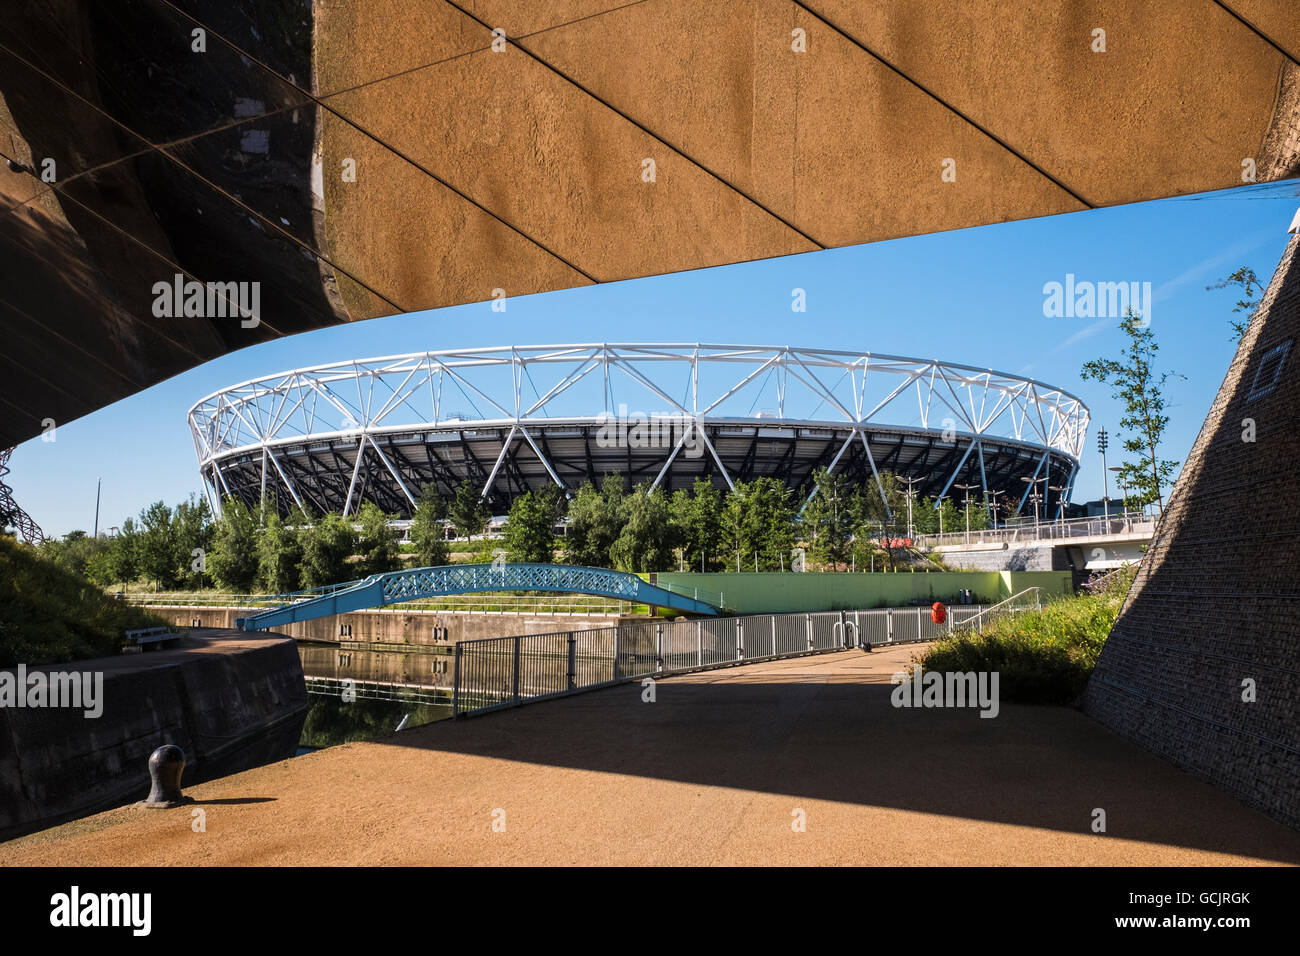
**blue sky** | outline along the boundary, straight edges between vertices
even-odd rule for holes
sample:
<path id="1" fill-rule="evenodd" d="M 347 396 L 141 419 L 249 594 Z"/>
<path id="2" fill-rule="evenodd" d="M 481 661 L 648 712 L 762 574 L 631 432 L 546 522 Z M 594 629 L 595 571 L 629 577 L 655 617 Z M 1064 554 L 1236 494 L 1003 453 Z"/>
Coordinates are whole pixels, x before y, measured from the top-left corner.
<path id="1" fill-rule="evenodd" d="M 809 254 L 510 299 L 504 313 L 492 312 L 488 302 L 360 322 L 259 345 L 208 363 L 76 421 L 59 425 L 55 442 L 29 441 L 14 451 L 8 480 L 18 501 L 49 535 L 92 528 L 97 477 L 103 477 L 100 529 L 119 524 L 156 499 L 174 504 L 202 488 L 184 415 L 199 398 L 240 381 L 304 365 L 441 348 L 590 341 L 668 341 L 810 346 L 935 358 L 1026 375 L 1075 393 L 1092 409 L 1092 425 L 1074 500 L 1101 497 L 1102 471 L 1094 440 L 1098 424 L 1116 434 L 1120 410 L 1105 386 L 1080 380 L 1081 363 L 1101 355 L 1116 355 L 1123 342 L 1115 319 L 1045 318 L 1043 284 L 1074 274 L 1076 280 L 1151 282 L 1154 293 L 1151 320 L 1164 366 L 1187 377 L 1167 383 L 1171 422 L 1162 456 L 1182 460 L 1190 448 L 1235 349 L 1229 322 L 1236 290 L 1206 291 L 1206 287 L 1241 266 L 1250 266 L 1267 283 L 1287 242 L 1287 227 L 1300 202 L 1294 182 L 942 233 Z M 807 312 L 791 312 L 791 291 L 806 290 Z"/>

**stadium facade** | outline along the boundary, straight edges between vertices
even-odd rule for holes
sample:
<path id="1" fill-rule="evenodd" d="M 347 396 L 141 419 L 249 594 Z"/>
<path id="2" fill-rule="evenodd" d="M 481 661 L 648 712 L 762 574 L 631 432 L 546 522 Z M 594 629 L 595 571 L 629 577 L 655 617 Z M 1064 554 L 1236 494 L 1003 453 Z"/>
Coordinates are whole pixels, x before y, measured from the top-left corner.
<path id="1" fill-rule="evenodd" d="M 349 361 L 283 372 L 223 389 L 197 402 L 188 416 L 204 486 L 215 511 L 228 496 L 252 505 L 267 495 L 285 515 L 297 504 L 316 514 L 329 510 L 352 514 L 366 499 L 405 519 L 427 483 L 446 496 L 468 479 L 500 514 L 523 491 L 554 483 L 570 492 L 609 473 L 675 490 L 706 476 L 720 489 L 768 475 L 807 495 L 813 472 L 822 466 L 878 490 L 883 472 L 914 479 L 918 496 L 962 498 L 967 484 L 975 501 L 987 490 L 1031 513 L 1031 494 L 1040 494 L 1044 516 L 1055 516 L 1070 496 L 1090 418 L 1083 401 L 1057 387 L 992 370 L 928 359 L 811 348 L 688 344 L 573 344 L 449 350 Z"/>

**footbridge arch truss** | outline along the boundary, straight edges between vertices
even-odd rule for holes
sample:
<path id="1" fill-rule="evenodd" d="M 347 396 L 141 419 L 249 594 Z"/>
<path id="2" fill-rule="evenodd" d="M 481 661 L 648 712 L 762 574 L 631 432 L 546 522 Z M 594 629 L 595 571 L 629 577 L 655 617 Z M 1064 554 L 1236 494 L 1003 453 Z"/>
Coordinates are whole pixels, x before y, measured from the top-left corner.
<path id="1" fill-rule="evenodd" d="M 707 616 L 719 615 L 719 605 L 654 585 L 633 574 L 594 567 L 524 563 L 490 563 L 428 567 L 372 575 L 364 579 L 286 597 L 295 598 L 281 606 L 238 619 L 236 626 L 245 631 L 264 630 L 306 620 L 435 597 L 478 592 L 531 591 L 587 594 Z"/>

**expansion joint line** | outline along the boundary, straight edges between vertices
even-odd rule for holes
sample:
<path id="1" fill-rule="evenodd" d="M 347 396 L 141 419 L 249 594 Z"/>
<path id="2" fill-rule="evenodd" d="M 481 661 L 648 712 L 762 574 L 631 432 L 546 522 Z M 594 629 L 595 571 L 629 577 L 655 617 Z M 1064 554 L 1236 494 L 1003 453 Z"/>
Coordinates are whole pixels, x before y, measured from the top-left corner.
<path id="1" fill-rule="evenodd" d="M 818 248 L 824 250 L 827 246 L 779 214 L 702 162 L 687 153 L 625 112 L 531 50 L 517 39 L 507 39 L 510 43 L 530 58 L 633 126 L 682 157 L 712 178 L 763 211 Z M 442 0 L 445 4 L 457 10 L 489 31 L 493 29 L 485 22 L 453 0 Z"/>
<path id="2" fill-rule="evenodd" d="M 1217 6 L 1226 12 L 1265 42 L 1294 65 L 1300 66 L 1300 61 L 1260 29 L 1221 0 L 1210 0 Z"/>
<path id="3" fill-rule="evenodd" d="M 264 222 L 279 234 L 302 249 L 325 262 L 334 270 L 355 282 L 399 312 L 403 309 L 355 275 L 332 262 L 329 258 L 264 214 L 248 205 L 186 164 L 166 149 L 153 143 L 97 105 L 86 99 L 59 80 L 29 62 L 0 42 L 0 48 L 74 97 L 138 140 L 145 143 L 152 150 L 249 214 Z M 263 317 L 257 316 L 260 323 Z"/>
<path id="4" fill-rule="evenodd" d="M 1092 209 L 1095 205 L 992 131 L 975 120 L 887 59 L 827 17 L 799 0 L 790 0 L 794 5 L 849 41 L 921 92 L 1024 163 L 1087 208 Z"/>
<path id="5" fill-rule="evenodd" d="M 281 75 L 268 65 L 188 12 L 178 7 L 170 0 L 158 1 L 203 29 L 231 49 L 283 83 L 291 87 L 331 114 L 456 195 L 593 283 L 599 284 L 600 280 L 513 223 L 393 146 L 307 89 Z"/>

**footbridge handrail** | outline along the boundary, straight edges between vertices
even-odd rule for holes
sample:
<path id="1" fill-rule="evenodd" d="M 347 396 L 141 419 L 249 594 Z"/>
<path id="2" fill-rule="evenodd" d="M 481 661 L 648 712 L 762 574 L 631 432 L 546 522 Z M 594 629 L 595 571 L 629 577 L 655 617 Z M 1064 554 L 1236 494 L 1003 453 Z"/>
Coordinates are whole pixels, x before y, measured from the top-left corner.
<path id="1" fill-rule="evenodd" d="M 236 625 L 243 630 L 262 630 L 295 622 L 368 608 L 398 604 L 433 596 L 476 592 L 535 591 L 589 594 L 708 616 L 718 616 L 721 605 L 690 597 L 653 585 L 634 574 L 593 567 L 547 564 L 493 562 L 489 564 L 459 564 L 389 572 L 326 588 L 317 596 L 295 601 L 237 620 Z"/>

